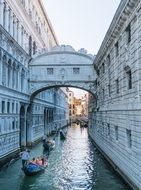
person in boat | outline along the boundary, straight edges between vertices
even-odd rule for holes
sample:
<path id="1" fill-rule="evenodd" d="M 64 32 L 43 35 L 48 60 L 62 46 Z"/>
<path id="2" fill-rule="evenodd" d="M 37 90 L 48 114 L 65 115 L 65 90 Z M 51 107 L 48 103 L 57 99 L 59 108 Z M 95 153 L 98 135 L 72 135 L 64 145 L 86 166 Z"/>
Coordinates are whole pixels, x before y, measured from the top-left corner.
<path id="1" fill-rule="evenodd" d="M 43 146 L 46 151 L 50 151 L 49 150 L 50 146 L 49 148 L 50 144 L 49 143 L 51 142 L 47 141 L 43 143 Z"/>
<path id="2" fill-rule="evenodd" d="M 42 158 L 38 157 L 36 159 L 36 164 L 37 164 L 41 165 L 42 163 L 41 164 L 41 159 Z"/>
<path id="3" fill-rule="evenodd" d="M 42 140 L 44 144 L 46 141 L 46 135 L 43 135 L 43 136 Z"/>
<path id="4" fill-rule="evenodd" d="M 30 155 L 29 153 L 31 152 L 27 149 L 24 150 L 24 151 L 20 153 L 20 154 L 22 161 L 22 168 L 24 169 L 28 162 Z"/>
<path id="5" fill-rule="evenodd" d="M 47 160 L 43 157 L 39 157 L 37 158 L 35 163 L 41 166 L 45 166 L 47 164 Z"/>
<path id="6" fill-rule="evenodd" d="M 63 138 L 65 138 L 65 135 L 63 131 L 61 129 L 60 132 L 60 136 Z"/>
<path id="7" fill-rule="evenodd" d="M 31 161 L 32 163 L 36 163 L 36 160 L 34 156 Z"/>

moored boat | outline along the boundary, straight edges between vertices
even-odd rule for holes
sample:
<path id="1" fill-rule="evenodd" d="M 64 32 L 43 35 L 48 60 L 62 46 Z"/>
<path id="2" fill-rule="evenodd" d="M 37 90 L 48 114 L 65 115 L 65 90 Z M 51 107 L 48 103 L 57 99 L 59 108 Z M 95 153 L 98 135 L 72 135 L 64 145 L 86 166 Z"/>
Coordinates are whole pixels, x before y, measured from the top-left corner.
<path id="1" fill-rule="evenodd" d="M 66 138 L 66 136 L 62 130 L 60 130 L 60 138 L 61 140 L 65 140 Z"/>
<path id="2" fill-rule="evenodd" d="M 30 176 L 31 176 L 35 175 L 44 171 L 47 166 L 47 163 L 43 164 L 45 165 L 40 165 L 35 163 L 29 162 L 23 169 L 23 170 L 25 174 L 25 175 Z"/>

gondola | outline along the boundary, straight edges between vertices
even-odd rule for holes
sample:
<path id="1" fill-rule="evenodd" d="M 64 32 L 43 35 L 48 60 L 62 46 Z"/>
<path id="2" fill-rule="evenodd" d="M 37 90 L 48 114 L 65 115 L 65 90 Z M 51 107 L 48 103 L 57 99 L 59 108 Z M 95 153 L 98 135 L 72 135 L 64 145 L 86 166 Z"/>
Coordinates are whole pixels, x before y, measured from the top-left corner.
<path id="1" fill-rule="evenodd" d="M 53 150 L 55 147 L 55 142 L 53 141 L 48 141 L 43 143 L 44 150 L 49 151 Z"/>
<path id="2" fill-rule="evenodd" d="M 62 132 L 64 131 L 60 131 L 60 138 L 61 140 L 65 140 L 66 139 L 66 135 Z"/>
<path id="3" fill-rule="evenodd" d="M 23 170 L 25 174 L 25 175 L 30 176 L 32 176 L 40 173 L 44 171 L 47 166 L 47 163 L 44 164 L 44 166 L 34 163 L 30 162 L 23 168 Z"/>

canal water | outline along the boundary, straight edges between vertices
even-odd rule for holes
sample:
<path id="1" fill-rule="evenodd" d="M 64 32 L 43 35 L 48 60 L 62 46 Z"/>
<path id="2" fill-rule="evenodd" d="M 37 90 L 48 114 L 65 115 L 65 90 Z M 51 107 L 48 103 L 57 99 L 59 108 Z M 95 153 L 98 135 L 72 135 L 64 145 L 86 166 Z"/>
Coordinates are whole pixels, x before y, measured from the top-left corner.
<path id="1" fill-rule="evenodd" d="M 29 177 L 25 176 L 21 169 L 21 159 L 12 164 L 8 167 L 1 170 L 0 173 L 0 190 L 54 190 L 131 190 L 122 180 L 112 169 L 93 145 L 90 138 L 88 136 L 87 129 L 85 128 L 83 129 L 79 127 L 80 126 L 75 124 L 68 128 L 67 137 L 64 141 L 60 140 L 59 136 L 55 136 L 56 145 L 54 149 L 50 154 L 48 160 L 49 164 L 47 168 L 44 173 Z M 42 142 L 35 147 L 30 151 L 31 158 L 37 155 L 41 155 L 43 151 Z"/>

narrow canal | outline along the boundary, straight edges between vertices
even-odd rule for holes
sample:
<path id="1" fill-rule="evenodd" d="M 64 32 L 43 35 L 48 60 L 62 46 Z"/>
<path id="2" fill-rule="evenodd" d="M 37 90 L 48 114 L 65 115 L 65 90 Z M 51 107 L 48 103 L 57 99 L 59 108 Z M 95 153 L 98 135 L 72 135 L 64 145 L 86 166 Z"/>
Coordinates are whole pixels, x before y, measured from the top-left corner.
<path id="1" fill-rule="evenodd" d="M 67 137 L 66 141 L 61 141 L 57 135 L 55 138 L 56 145 L 54 150 L 51 153 L 48 160 L 49 164 L 47 168 L 44 173 L 35 176 L 29 177 L 25 176 L 21 169 L 21 159 L 12 164 L 8 168 L 0 170 L 0 190 L 53 190 L 130 190 L 130 189 L 112 169 L 105 161 L 103 158 L 93 145 L 91 141 L 88 136 L 87 130 L 86 128 L 82 129 L 77 125 L 73 125 L 68 128 Z M 37 155 L 41 155 L 43 151 L 42 142 L 30 151 L 31 158 Z"/>

